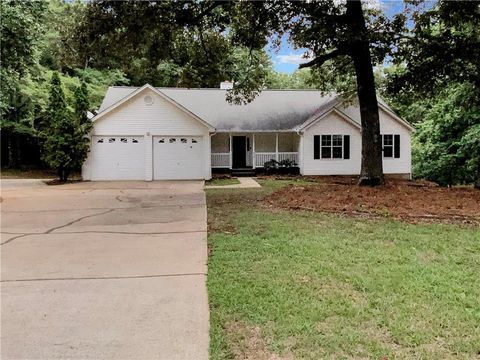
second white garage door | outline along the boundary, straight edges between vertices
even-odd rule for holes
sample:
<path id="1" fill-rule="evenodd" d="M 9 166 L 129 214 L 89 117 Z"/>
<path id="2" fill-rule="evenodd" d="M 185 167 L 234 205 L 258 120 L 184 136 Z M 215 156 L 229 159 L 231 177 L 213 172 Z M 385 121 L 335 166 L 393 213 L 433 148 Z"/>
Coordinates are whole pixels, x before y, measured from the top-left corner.
<path id="1" fill-rule="evenodd" d="M 204 146 L 202 137 L 174 136 L 154 136 L 153 139 L 154 144 L 153 149 L 153 176 L 154 180 L 195 179 L 202 179 L 205 177 L 204 170 L 205 169 Z"/>

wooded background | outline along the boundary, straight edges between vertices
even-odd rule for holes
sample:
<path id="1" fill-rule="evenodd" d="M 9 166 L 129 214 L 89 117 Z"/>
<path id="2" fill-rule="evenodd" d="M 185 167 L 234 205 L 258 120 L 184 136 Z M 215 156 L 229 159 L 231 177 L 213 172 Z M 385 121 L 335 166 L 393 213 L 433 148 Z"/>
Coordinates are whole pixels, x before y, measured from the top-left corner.
<path id="1" fill-rule="evenodd" d="M 263 89 L 317 89 L 350 95 L 356 90 L 356 77 L 352 60 L 342 52 L 290 74 L 275 72 L 267 47 L 279 47 L 283 36 L 288 36 L 293 46 L 304 49 L 315 58 L 333 49 L 341 49 L 341 39 L 355 36 L 342 27 L 343 6 L 328 0 L 315 2 L 315 7 L 306 3 L 286 6 L 278 2 L 265 3 L 164 1 L 88 2 L 2 1 L 1 42 L 0 98 L 2 167 L 12 168 L 42 166 L 38 141 L 39 127 L 46 116 L 50 82 L 54 71 L 58 71 L 67 102 L 73 103 L 74 93 L 83 80 L 87 86 L 90 111 L 97 109 L 109 85 L 141 86 L 147 83 L 161 87 L 218 87 L 221 81 L 232 80 L 236 82 L 235 91 L 228 96 L 230 101 L 241 103 L 249 102 Z M 466 184 L 480 181 L 480 31 L 480 7 L 477 1 L 439 1 L 426 7 L 421 0 L 405 1 L 405 11 L 390 19 L 379 9 L 364 9 L 375 76 L 377 94 L 385 98 L 398 114 L 414 125 L 413 154 L 414 176 L 436 181 L 442 185 Z M 336 20 L 335 32 L 327 32 L 331 27 L 331 18 Z"/>

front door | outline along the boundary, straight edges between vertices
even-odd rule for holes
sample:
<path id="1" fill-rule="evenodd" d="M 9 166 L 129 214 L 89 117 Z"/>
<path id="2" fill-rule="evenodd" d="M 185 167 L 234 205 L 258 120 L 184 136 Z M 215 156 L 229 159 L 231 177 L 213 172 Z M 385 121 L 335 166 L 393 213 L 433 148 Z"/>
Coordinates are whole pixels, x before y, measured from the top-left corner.
<path id="1" fill-rule="evenodd" d="M 246 166 L 246 137 L 244 136 L 232 136 L 232 167 L 235 168 L 245 168 Z"/>

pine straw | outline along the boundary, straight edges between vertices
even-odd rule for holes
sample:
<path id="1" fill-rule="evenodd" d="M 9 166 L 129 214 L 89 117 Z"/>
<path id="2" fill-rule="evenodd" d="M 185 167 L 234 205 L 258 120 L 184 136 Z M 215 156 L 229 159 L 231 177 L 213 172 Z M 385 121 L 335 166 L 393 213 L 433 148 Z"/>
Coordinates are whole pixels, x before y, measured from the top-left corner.
<path id="1" fill-rule="evenodd" d="M 353 216 L 384 217 L 398 219 L 414 223 L 421 222 L 450 223 L 480 226 L 480 191 L 467 187 L 442 188 L 426 182 L 417 182 L 397 180 L 390 180 L 385 186 L 377 187 L 359 187 L 349 180 L 344 181 L 337 178 L 330 178 L 318 180 L 313 184 L 306 186 L 291 185 L 277 191 L 266 199 L 271 206 L 296 210 L 318 211 L 325 212 L 342 213 Z"/>

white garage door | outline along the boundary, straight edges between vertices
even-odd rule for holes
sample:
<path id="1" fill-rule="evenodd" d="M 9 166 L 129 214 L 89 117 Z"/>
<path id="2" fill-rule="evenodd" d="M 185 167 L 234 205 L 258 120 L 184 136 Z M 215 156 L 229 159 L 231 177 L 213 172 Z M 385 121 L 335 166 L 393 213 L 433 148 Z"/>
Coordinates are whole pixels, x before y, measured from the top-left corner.
<path id="1" fill-rule="evenodd" d="M 204 179 L 204 173 L 205 164 L 204 155 L 204 149 L 202 137 L 180 136 L 156 136 L 152 138 L 154 143 L 153 150 L 153 166 L 154 164 L 153 174 L 154 180 L 193 179 Z"/>
<path id="2" fill-rule="evenodd" d="M 145 180 L 145 148 L 143 136 L 94 136 L 92 140 L 91 158 L 92 170 L 92 180 Z"/>

